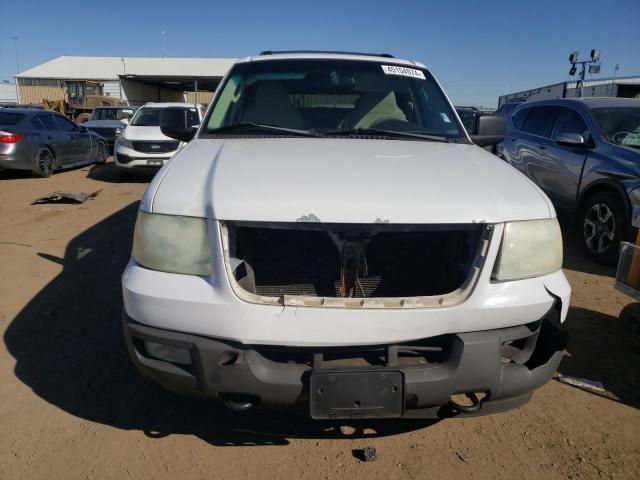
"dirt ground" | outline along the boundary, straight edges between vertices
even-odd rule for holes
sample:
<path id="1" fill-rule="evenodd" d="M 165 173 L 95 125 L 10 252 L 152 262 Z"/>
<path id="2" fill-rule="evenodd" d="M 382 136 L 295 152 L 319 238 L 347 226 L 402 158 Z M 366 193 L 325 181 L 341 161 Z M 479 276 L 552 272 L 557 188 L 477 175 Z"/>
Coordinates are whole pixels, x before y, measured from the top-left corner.
<path id="1" fill-rule="evenodd" d="M 208 402 L 178 397 L 142 380 L 127 358 L 120 330 L 120 276 L 128 259 L 137 205 L 147 184 L 146 179 L 121 181 L 110 164 L 59 173 L 48 179 L 34 179 L 28 175 L 0 171 L 0 326 L 3 340 L 0 350 L 0 479 L 90 479 L 319 478 L 380 479 L 399 478 L 480 478 L 513 479 L 640 478 L 640 357 L 623 348 L 617 314 L 632 300 L 613 289 L 613 270 L 590 263 L 580 252 L 574 235 L 566 228 L 565 270 L 574 292 L 567 322 L 571 337 L 568 352 L 560 367 L 560 373 L 604 382 L 607 392 L 601 396 L 553 381 L 537 391 L 530 403 L 517 410 L 486 417 L 428 422 L 373 422 L 339 425 L 319 423 L 287 414 L 256 413 L 234 414 Z M 81 205 L 29 205 L 34 198 L 58 190 L 92 192 L 101 189 L 99 196 Z M 378 454 L 378 461 L 365 464 L 354 458 L 351 450 L 374 446 Z"/>

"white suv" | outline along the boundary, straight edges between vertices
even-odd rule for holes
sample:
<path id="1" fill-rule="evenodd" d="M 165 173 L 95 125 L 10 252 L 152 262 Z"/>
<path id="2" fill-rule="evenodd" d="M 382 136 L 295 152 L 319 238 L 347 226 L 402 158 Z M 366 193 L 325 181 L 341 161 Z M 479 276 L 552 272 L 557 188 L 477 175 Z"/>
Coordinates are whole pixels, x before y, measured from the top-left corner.
<path id="1" fill-rule="evenodd" d="M 117 168 L 122 171 L 142 171 L 157 170 L 176 153 L 182 143 L 161 133 L 159 122 L 161 112 L 167 108 L 182 109 L 187 115 L 191 128 L 196 129 L 201 122 L 205 109 L 200 105 L 180 103 L 147 103 L 138 110 L 121 134 L 115 141 L 114 152 L 114 161 Z"/>
<path id="2" fill-rule="evenodd" d="M 306 408 L 314 419 L 472 416 L 514 408 L 528 402 L 533 390 L 549 380 L 560 362 L 567 337 L 564 325 L 571 290 L 562 272 L 562 241 L 553 206 L 543 192 L 516 170 L 472 142 L 440 86 L 424 65 L 387 56 L 303 52 L 267 53 L 238 61 L 222 82 L 195 136 L 182 112 L 167 110 L 161 120 L 164 134 L 188 143 L 156 176 L 144 195 L 136 225 L 132 257 L 122 279 L 124 301 L 123 326 L 129 351 L 138 370 L 170 390 L 220 399 L 235 411 L 263 404 Z M 501 117 L 482 117 L 476 143 L 482 145 L 500 141 Z"/>

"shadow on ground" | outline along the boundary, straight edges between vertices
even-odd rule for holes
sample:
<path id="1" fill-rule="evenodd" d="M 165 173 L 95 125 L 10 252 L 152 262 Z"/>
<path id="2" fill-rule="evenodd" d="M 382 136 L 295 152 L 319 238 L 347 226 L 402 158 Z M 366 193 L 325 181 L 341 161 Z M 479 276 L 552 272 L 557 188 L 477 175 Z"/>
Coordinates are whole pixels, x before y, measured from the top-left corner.
<path id="1" fill-rule="evenodd" d="M 34 178 L 33 173 L 27 170 L 0 170 L 0 180 L 8 180 L 23 179 Z"/>
<path id="2" fill-rule="evenodd" d="M 581 237 L 574 222 L 566 218 L 560 218 L 560 222 L 562 231 L 564 251 L 563 260 L 563 268 L 586 273 L 611 277 L 615 277 L 616 266 L 605 265 L 597 263 L 590 259 L 585 253 L 581 244 Z"/>
<path id="3" fill-rule="evenodd" d="M 423 428 L 434 423 L 425 421 L 401 422 L 385 421 L 352 424 L 356 431 L 346 437 L 335 424 L 311 421 L 305 415 L 262 412 L 232 413 L 215 403 L 176 396 L 142 379 L 131 364 L 124 346 L 120 322 L 121 301 L 120 278 L 129 257 L 133 228 L 138 206 L 137 201 L 80 234 L 68 244 L 64 258 L 41 254 L 40 256 L 63 266 L 62 272 L 31 300 L 10 324 L 4 337 L 8 350 L 16 359 L 15 375 L 40 397 L 72 415 L 118 428 L 142 430 L 152 439 L 174 434 L 192 434 L 214 445 L 287 445 L 290 438 L 355 438 L 390 435 Z"/>
<path id="4" fill-rule="evenodd" d="M 153 177 L 155 173 L 132 173 L 122 172 L 118 170 L 113 162 L 110 161 L 104 164 L 95 164 L 88 168 L 87 177 L 94 180 L 111 183 L 148 183 Z"/>
<path id="5" fill-rule="evenodd" d="M 608 315 L 581 308 L 571 307 L 566 322 L 569 333 L 569 343 L 566 354 L 559 368 L 559 372 L 566 375 L 602 382 L 606 390 L 614 394 L 621 402 L 636 408 L 640 408 L 640 356 L 629 348 L 626 338 L 629 334 L 626 328 L 618 318 Z"/>

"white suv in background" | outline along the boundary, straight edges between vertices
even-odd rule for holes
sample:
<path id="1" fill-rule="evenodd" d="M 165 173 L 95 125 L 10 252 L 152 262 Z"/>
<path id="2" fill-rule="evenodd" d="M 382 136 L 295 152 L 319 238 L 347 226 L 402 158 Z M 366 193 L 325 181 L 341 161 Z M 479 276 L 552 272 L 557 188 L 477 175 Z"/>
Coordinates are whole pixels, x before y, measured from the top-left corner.
<path id="1" fill-rule="evenodd" d="M 169 107 L 174 108 L 181 108 L 188 111 L 187 116 L 190 126 L 195 129 L 199 126 L 204 114 L 204 107 L 195 104 L 177 103 L 147 103 L 138 110 L 120 136 L 116 139 L 114 150 L 114 161 L 117 168 L 124 171 L 151 171 L 156 170 L 163 166 L 166 161 L 172 157 L 181 146 L 181 142 L 166 136 L 161 132 L 159 122 L 161 111 Z"/>

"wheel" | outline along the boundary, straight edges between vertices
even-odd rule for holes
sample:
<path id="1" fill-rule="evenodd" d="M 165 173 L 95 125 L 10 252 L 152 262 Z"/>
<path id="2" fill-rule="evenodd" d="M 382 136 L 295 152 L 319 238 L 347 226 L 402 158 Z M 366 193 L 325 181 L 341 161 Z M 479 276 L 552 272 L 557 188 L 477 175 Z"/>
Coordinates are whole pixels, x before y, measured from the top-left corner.
<path id="1" fill-rule="evenodd" d="M 54 170 L 55 166 L 55 158 L 52 152 L 48 148 L 44 147 L 39 149 L 37 153 L 33 170 L 34 175 L 43 178 L 47 178 L 51 176 Z"/>
<path id="2" fill-rule="evenodd" d="M 630 232 L 629 223 L 625 218 L 624 206 L 615 194 L 608 192 L 602 192 L 594 195 L 587 199 L 581 211 L 579 223 L 582 235 L 582 246 L 589 257 L 598 262 L 613 265 L 617 263 L 620 241 L 628 239 Z"/>
<path id="3" fill-rule="evenodd" d="M 102 164 L 106 163 L 108 156 L 108 150 L 107 146 L 104 142 L 100 142 L 97 146 L 96 159 L 96 163 L 101 164 Z"/>

